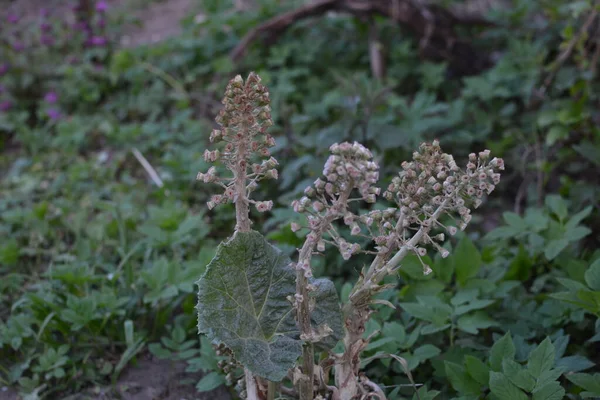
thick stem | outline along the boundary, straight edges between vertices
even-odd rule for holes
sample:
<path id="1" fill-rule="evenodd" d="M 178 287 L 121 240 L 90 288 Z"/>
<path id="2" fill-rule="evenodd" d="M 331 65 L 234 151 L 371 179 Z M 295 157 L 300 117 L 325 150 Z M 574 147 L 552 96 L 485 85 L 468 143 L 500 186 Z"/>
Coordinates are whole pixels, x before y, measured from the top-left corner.
<path id="1" fill-rule="evenodd" d="M 236 217 L 236 231 L 243 232 L 249 232 L 251 223 L 249 217 L 249 204 L 246 192 L 247 169 L 246 152 L 248 151 L 246 141 L 242 140 L 238 143 L 237 152 L 237 156 L 235 160 L 235 164 L 232 169 L 234 176 L 235 199 Z M 244 369 L 247 395 L 247 400 L 259 400 L 257 384 L 252 372 L 246 368 Z"/>
<path id="2" fill-rule="evenodd" d="M 304 337 L 310 338 L 313 333 L 311 322 L 310 301 L 308 289 L 308 280 L 303 269 L 298 268 L 296 282 L 296 293 L 301 296 L 301 300 L 298 305 L 297 316 L 301 332 Z M 313 400 L 314 396 L 313 386 L 314 376 L 314 347 L 312 342 L 308 339 L 303 348 L 303 376 L 299 384 L 300 400 Z M 298 262 L 300 264 L 309 266 L 315 246 L 321 239 L 323 234 L 334 220 L 339 218 L 339 214 L 329 212 L 323 219 L 318 226 L 306 240 L 300 251 Z M 340 210 L 344 210 L 353 187 L 350 183 L 347 190 L 341 193 L 337 200 L 333 203 L 332 208 Z"/>
<path id="3" fill-rule="evenodd" d="M 246 388 L 247 396 L 247 400 L 259 400 L 257 384 L 255 379 L 251 371 L 246 368 L 244 369 L 245 375 Z"/>
<path id="4" fill-rule="evenodd" d="M 397 270 L 398 265 L 421 240 L 428 231 L 428 228 L 421 227 L 414 236 L 399 249 L 393 257 L 386 262 L 384 256 L 377 255 L 362 278 L 357 282 L 350 295 L 349 300 L 344 309 L 345 326 L 346 330 L 344 340 L 345 350 L 341 357 L 336 361 L 335 372 L 335 382 L 340 391 L 340 398 L 345 399 L 352 399 L 359 393 L 358 378 L 358 373 L 360 362 L 360 355 L 367 343 L 362 338 L 365 329 L 365 325 L 370 315 L 369 304 L 372 289 L 378 286 L 384 277 Z M 431 221 L 437 221 L 446 208 L 450 200 L 448 197 L 436 210 L 431 217 Z"/>
<path id="5" fill-rule="evenodd" d="M 269 381 L 268 380 L 267 396 L 267 400 L 275 400 L 279 384 L 275 382 Z"/>
<path id="6" fill-rule="evenodd" d="M 237 156 L 233 167 L 234 177 L 235 198 L 236 218 L 236 230 L 242 232 L 249 232 L 251 224 L 249 217 L 249 203 L 246 190 L 247 172 L 247 165 L 246 154 L 248 150 L 246 140 L 240 140 L 237 149 Z"/>

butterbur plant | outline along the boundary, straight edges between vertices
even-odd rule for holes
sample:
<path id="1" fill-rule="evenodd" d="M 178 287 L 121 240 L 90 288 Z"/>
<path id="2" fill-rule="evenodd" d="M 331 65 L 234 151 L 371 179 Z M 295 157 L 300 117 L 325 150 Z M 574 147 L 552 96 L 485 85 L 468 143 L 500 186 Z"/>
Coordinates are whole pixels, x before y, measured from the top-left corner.
<path id="1" fill-rule="evenodd" d="M 204 158 L 210 162 L 222 162 L 229 172 L 219 171 L 213 165 L 207 172 L 198 174 L 198 179 L 221 186 L 222 193 L 214 195 L 208 203 L 209 209 L 224 203 L 235 203 L 236 225 L 234 234 L 220 245 L 214 258 L 199 281 L 198 330 L 228 352 L 244 369 L 244 377 L 239 376 L 241 396 L 250 399 L 274 399 L 277 395 L 305 400 L 330 398 L 344 400 L 374 398 L 385 399 L 384 390 L 360 371 L 361 355 L 371 340 L 365 336 L 365 325 L 374 311 L 372 306 L 383 301 L 374 299 L 377 294 L 396 285 L 382 282 L 387 276 L 396 276 L 406 255 L 414 254 L 420 259 L 430 251 L 437 251 L 445 258 L 449 252 L 443 247 L 446 237 L 466 228 L 471 219 L 471 213 L 498 184 L 504 165 L 500 158 L 491 158 L 489 150 L 470 155 L 466 168 L 460 168 L 452 156 L 443 152 L 438 141 L 422 144 L 411 161 L 402 163 L 402 169 L 385 190 L 379 189 L 379 167 L 370 151 L 359 143 L 332 144 L 322 177 L 304 191 L 304 196 L 291 204 L 295 212 L 306 215 L 306 226 L 292 222 L 291 230 L 307 232 L 303 243 L 294 262 L 272 245 L 259 233 L 251 229 L 250 208 L 264 213 L 273 207 L 272 201 L 253 201 L 252 195 L 260 181 L 277 178 L 277 162 L 268 151 L 275 143 L 267 130 L 272 124 L 268 92 L 256 74 L 251 73 L 245 82 L 239 75 L 229 83 L 217 121 L 222 128 L 211 133 L 210 140 L 221 144 L 218 149 L 205 151 Z M 346 304 L 341 305 L 333 284 L 329 279 L 312 277 L 312 257 L 327 251 L 338 251 L 345 261 L 358 254 L 371 256 L 371 263 L 363 268 Z M 389 206 L 358 213 L 360 202 L 367 206 L 377 202 L 380 195 Z M 338 354 L 333 350 L 341 339 L 344 351 Z M 424 275 L 432 269 L 422 261 Z M 315 356 L 315 349 L 319 350 L 319 360 Z"/>

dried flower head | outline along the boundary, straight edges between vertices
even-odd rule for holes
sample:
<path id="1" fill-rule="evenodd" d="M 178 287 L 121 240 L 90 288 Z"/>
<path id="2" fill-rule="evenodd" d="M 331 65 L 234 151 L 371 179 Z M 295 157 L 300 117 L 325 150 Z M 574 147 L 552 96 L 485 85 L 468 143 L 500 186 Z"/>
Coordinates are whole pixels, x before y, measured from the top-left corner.
<path id="1" fill-rule="evenodd" d="M 453 226 L 444 227 L 439 221 L 440 217 L 445 214 L 457 219 L 458 229 L 463 230 L 471 220 L 471 208 L 476 208 L 481 202 L 484 194 L 491 194 L 501 177 L 498 171 L 504 168 L 503 160 L 496 158 L 488 162 L 491 151 L 485 150 L 476 155 L 471 153 L 465 170 L 459 168 L 453 157 L 441 150 L 438 140 L 431 143 L 423 143 L 417 152 L 413 153 L 413 161 L 402 163 L 402 171 L 393 179 L 383 196 L 397 205 L 396 211 L 384 214 L 379 221 L 380 232 L 392 242 L 396 241 L 396 246 L 400 246 L 409 238 L 399 237 L 394 238 L 397 226 L 405 230 L 414 230 L 423 229 L 424 234 L 420 244 L 425 245 L 438 241 L 443 241 L 443 235 L 431 237 L 429 233 L 432 229 L 443 228 L 451 235 L 456 234 L 457 228 Z M 448 252 L 437 244 L 435 247 L 445 256 Z M 418 247 L 414 250 L 420 255 L 424 254 L 424 247 Z"/>
<path id="2" fill-rule="evenodd" d="M 218 198 L 218 201 L 213 198 L 209 204 L 213 206 L 229 202 L 236 202 L 236 209 L 247 207 L 248 203 L 253 203 L 259 212 L 269 211 L 273 205 L 272 201 L 265 201 L 257 202 L 249 199 L 250 193 L 256 189 L 258 180 L 267 179 L 278 179 L 277 162 L 270 154 L 270 148 L 275 145 L 275 140 L 267 131 L 272 124 L 269 94 L 266 87 L 260 83 L 261 79 L 255 73 L 250 73 L 245 82 L 239 74 L 229 82 L 222 102 L 224 106 L 216 118 L 220 128 L 212 131 L 210 135 L 210 141 L 222 145 L 220 149 L 204 151 L 204 159 L 208 162 L 222 162 L 232 173 L 232 177 L 222 177 L 217 175 L 216 169 L 212 167 L 205 173 L 199 173 L 197 179 L 209 183 L 217 183 L 224 187 L 224 195 Z"/>

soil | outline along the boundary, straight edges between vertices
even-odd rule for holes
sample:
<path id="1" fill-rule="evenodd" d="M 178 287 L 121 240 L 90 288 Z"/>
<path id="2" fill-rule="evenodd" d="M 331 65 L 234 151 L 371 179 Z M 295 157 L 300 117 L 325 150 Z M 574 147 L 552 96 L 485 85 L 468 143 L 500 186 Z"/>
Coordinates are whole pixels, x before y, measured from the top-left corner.
<path id="1" fill-rule="evenodd" d="M 195 388 L 203 373 L 185 373 L 186 363 L 155 359 L 150 356 L 146 356 L 139 360 L 137 366 L 126 369 L 121 375 L 115 387 L 109 385 L 101 387 L 99 386 L 90 388 L 80 393 L 64 397 L 60 395 L 50 396 L 47 399 L 76 400 L 230 400 L 231 396 L 227 389 L 222 386 L 210 392 L 198 393 Z M 0 400 L 23 400 L 13 388 L 0 387 Z"/>

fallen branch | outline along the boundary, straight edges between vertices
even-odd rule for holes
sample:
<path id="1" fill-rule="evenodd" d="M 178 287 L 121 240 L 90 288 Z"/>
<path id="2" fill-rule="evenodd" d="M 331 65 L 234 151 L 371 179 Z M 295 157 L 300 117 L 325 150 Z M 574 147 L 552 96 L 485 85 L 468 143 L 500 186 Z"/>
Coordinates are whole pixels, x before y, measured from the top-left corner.
<path id="1" fill-rule="evenodd" d="M 452 68 L 460 74 L 465 75 L 475 74 L 491 65 L 488 56 L 474 49 L 470 43 L 458 37 L 454 27 L 458 25 L 492 25 L 480 19 L 468 19 L 462 20 L 443 7 L 432 5 L 419 4 L 417 0 L 318 0 L 312 3 L 274 17 L 249 32 L 232 51 L 230 55 L 234 62 L 239 62 L 252 42 L 263 36 L 269 37 L 270 40 L 274 40 L 293 24 L 310 17 L 321 16 L 331 11 L 348 13 L 361 18 L 377 15 L 386 17 L 405 27 L 420 39 L 420 48 L 424 57 L 436 60 L 447 60 Z"/>

